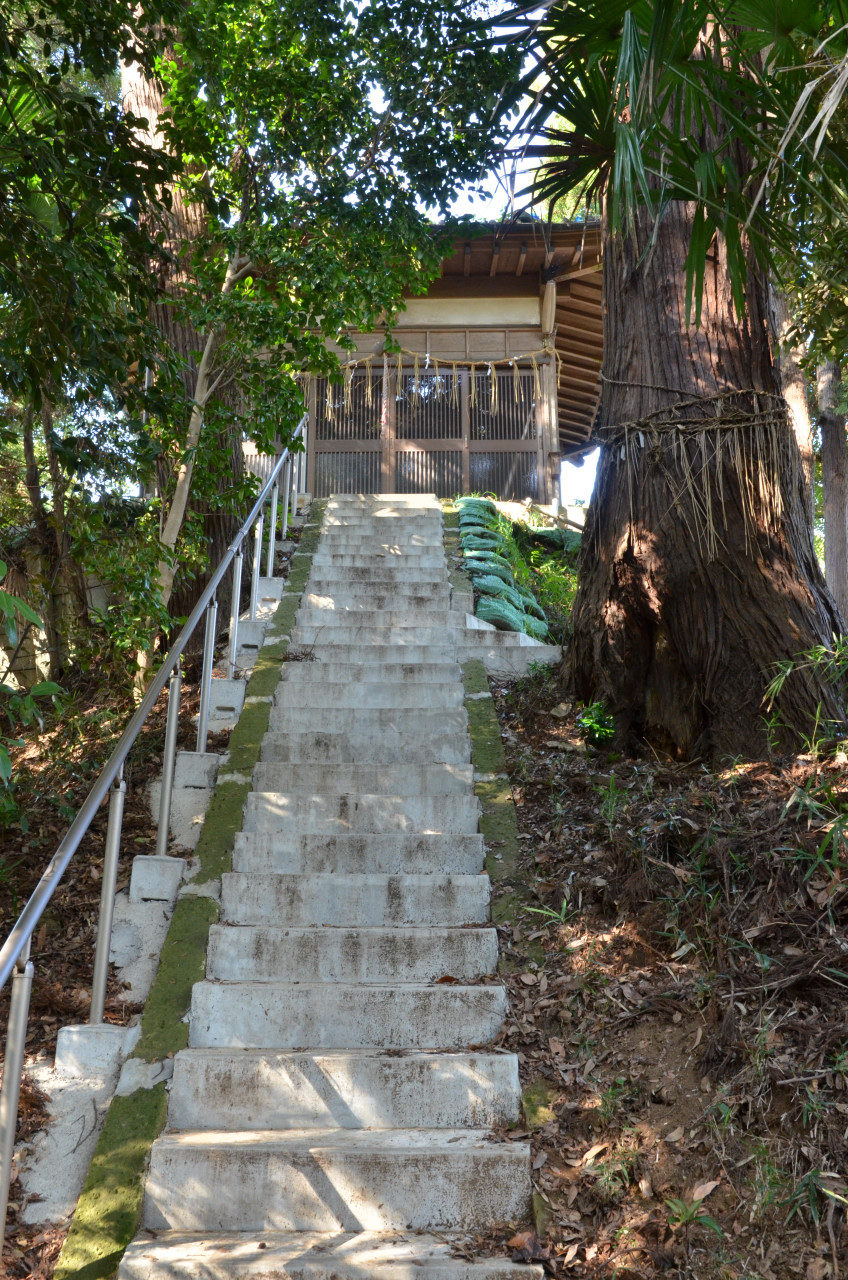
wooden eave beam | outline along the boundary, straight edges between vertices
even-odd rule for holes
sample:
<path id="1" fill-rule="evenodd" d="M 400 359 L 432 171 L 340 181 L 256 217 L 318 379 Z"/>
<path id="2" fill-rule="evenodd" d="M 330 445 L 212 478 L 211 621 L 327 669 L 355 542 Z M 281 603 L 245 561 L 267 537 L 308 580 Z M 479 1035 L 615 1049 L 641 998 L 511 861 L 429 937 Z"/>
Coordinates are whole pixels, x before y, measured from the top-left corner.
<path id="1" fill-rule="evenodd" d="M 518 262 L 515 273 L 516 277 L 520 277 L 523 273 L 527 255 L 527 247 L 526 243 L 522 243 L 520 249 Z"/>
<path id="2" fill-rule="evenodd" d="M 500 254 L 500 243 L 496 243 L 493 247 L 492 257 L 489 274 L 490 278 L 494 278 L 497 272 Z"/>

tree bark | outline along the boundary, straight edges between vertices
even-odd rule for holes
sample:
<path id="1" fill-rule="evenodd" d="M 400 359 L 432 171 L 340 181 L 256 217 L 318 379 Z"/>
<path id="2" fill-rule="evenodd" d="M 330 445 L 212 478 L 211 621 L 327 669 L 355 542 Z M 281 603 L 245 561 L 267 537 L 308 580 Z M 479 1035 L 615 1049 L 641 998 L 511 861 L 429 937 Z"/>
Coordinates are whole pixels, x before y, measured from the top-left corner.
<path id="1" fill-rule="evenodd" d="M 680 201 L 666 207 L 651 248 L 652 225 L 646 211 L 626 238 L 604 231 L 604 384 L 598 430 L 601 457 L 584 540 L 568 672 L 574 691 L 585 701 L 603 700 L 614 714 L 619 742 L 628 746 L 644 740 L 681 755 L 713 757 L 761 752 L 765 744 L 764 692 L 777 664 L 817 644 L 829 644 L 842 622 L 820 572 L 805 511 L 803 470 L 785 403 L 779 396 L 769 347 L 766 286 L 751 267 L 746 316 L 735 315 L 723 243 L 717 241 L 708 264 L 700 328 L 687 324 L 685 266 L 694 210 Z M 806 668 L 786 681 L 778 710 L 788 733 L 808 728 L 819 702 L 827 716 L 840 719 L 844 708 Z"/>
<path id="2" fill-rule="evenodd" d="M 56 542 L 45 503 L 35 451 L 33 431 L 33 409 L 28 406 L 23 411 L 22 432 L 25 466 L 25 482 L 34 520 L 36 538 L 42 560 L 42 568 L 45 585 L 43 616 L 50 680 L 61 681 L 67 667 L 68 651 L 61 629 L 59 612 L 54 588 L 58 573 L 58 564 Z"/>
<path id="3" fill-rule="evenodd" d="M 840 407 L 842 388 L 841 370 L 835 362 L 826 362 L 819 368 L 817 382 L 821 444 L 822 487 L 823 497 L 825 579 L 838 604 L 843 617 L 848 619 L 848 446 L 845 413 Z"/>
<path id="4" fill-rule="evenodd" d="M 772 284 L 769 292 L 776 373 L 780 389 L 787 403 L 797 442 L 805 481 L 805 499 L 811 528 L 814 520 L 814 495 L 815 453 L 807 390 L 807 381 L 801 363 L 804 348 L 798 343 L 793 344 L 790 337 L 793 320 L 785 293 Z"/>

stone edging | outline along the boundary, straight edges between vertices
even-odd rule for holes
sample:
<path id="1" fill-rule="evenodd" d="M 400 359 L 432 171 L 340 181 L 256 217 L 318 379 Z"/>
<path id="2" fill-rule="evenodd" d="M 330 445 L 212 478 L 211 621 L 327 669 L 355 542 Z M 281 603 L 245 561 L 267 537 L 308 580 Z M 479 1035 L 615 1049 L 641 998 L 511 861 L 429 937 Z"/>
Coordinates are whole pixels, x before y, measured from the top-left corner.
<path id="1" fill-rule="evenodd" d="M 112 1099 L 68 1233 L 54 1272 L 54 1280 L 104 1280 L 115 1273 L 124 1251 L 138 1229 L 149 1150 L 167 1121 L 167 1064 L 188 1042 L 187 1018 L 193 985 L 204 978 L 209 928 L 218 920 L 220 876 L 230 869 L 235 836 L 241 828 L 243 810 L 270 717 L 271 701 L 289 645 L 289 638 L 320 535 L 320 525 L 326 502 L 313 503 L 284 589 L 247 686 L 244 707 L 230 738 L 227 776 L 215 787 L 195 853 L 200 868 L 196 877 L 184 886 L 175 908 L 141 1020 L 141 1035 L 131 1057 L 145 1063 L 163 1063 L 163 1078 L 151 1088 L 142 1087 Z"/>

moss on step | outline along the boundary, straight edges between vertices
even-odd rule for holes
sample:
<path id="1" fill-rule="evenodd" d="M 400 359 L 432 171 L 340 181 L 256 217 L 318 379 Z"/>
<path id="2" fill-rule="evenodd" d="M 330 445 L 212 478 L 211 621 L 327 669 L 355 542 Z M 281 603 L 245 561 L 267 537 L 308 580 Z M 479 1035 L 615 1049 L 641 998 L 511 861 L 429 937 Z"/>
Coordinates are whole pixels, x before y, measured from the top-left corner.
<path id="1" fill-rule="evenodd" d="M 161 954 L 157 973 L 143 1010 L 141 1021 L 141 1035 L 133 1055 L 148 1062 L 159 1061 L 186 1047 L 188 1040 L 188 1024 L 183 1020 L 189 1008 L 193 984 L 205 976 L 206 950 L 209 930 L 220 914 L 216 899 L 203 896 L 187 896 L 178 900 Z"/>
<path id="2" fill-rule="evenodd" d="M 462 673 L 465 696 L 480 694 L 489 694 L 490 690 L 488 677 L 484 663 L 480 660 L 474 659 L 463 664 Z"/>
<path id="3" fill-rule="evenodd" d="M 104 1280 L 116 1271 L 125 1248 L 136 1231 L 142 1204 L 143 1184 L 150 1147 L 164 1126 L 167 1108 L 167 1086 L 163 1082 L 150 1089 L 141 1089 L 127 1096 L 116 1097 L 112 1100 L 72 1222 L 54 1271 L 54 1280 Z"/>
<path id="4" fill-rule="evenodd" d="M 165 1083 L 112 1099 L 55 1273 L 55 1280 L 104 1280 L 115 1273 L 125 1249 L 138 1228 L 149 1149 L 164 1126 L 168 1107 Z M 269 724 L 271 701 L 287 651 L 288 639 L 321 530 L 307 529 L 299 542 L 301 549 L 267 631 L 273 642 L 261 648 L 246 690 L 245 705 L 230 738 L 227 773 L 241 775 L 246 781 L 224 778 L 216 787 L 204 820 L 196 852 L 200 868 L 193 885 L 213 882 L 231 867 L 235 835 L 241 829 L 244 805 L 252 786 L 249 780 Z M 141 1035 L 133 1055 L 148 1062 L 164 1060 L 186 1046 L 188 1038 L 187 1014 L 193 985 L 204 978 L 209 929 L 220 913 L 214 897 L 191 895 L 178 899 L 141 1020 Z M 315 503 L 309 511 L 320 520 L 326 503 Z"/>
<path id="5" fill-rule="evenodd" d="M 520 847 L 517 817 L 505 760 L 499 724 L 484 665 L 480 660 L 472 660 L 462 665 L 466 709 L 468 714 L 472 759 L 478 777 L 475 783 L 475 793 L 481 801 L 482 810 L 478 828 L 483 835 L 486 848 L 485 868 L 496 888 L 491 907 L 492 920 L 496 924 L 516 922 L 535 900 L 518 877 Z M 531 954 L 540 964 L 544 958 L 544 948 L 538 943 L 531 946 Z M 511 967 L 503 957 L 498 965 L 501 972 Z"/>

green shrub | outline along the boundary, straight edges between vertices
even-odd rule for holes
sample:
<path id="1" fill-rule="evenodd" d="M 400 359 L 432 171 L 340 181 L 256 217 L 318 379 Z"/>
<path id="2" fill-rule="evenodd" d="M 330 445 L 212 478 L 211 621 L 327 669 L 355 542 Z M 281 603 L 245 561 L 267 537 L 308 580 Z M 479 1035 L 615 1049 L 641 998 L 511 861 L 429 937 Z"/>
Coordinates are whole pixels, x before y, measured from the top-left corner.
<path id="1" fill-rule="evenodd" d="M 524 630 L 526 634 L 539 641 L 546 641 L 549 637 L 549 630 L 547 622 L 527 612 L 524 617 Z"/>
<path id="2" fill-rule="evenodd" d="M 602 702 L 595 702 L 585 707 L 577 718 L 576 722 L 580 732 L 587 742 L 595 746 L 602 746 L 612 741 L 615 732 L 613 719 Z"/>
<path id="3" fill-rule="evenodd" d="M 465 512 L 469 513 L 473 512 L 490 518 L 492 517 L 497 518 L 499 514 L 494 503 L 487 499 L 468 496 L 457 498 L 456 505 L 460 511 L 460 519 Z"/>
<path id="4" fill-rule="evenodd" d="M 506 565 L 492 561 L 468 560 L 463 566 L 466 573 L 470 575 L 473 580 L 480 576 L 496 577 L 509 586 L 515 586 L 511 569 Z"/>
<path id="5" fill-rule="evenodd" d="M 524 612 L 525 604 L 519 592 L 513 587 L 494 576 L 480 576 L 474 582 L 474 589 L 482 596 L 504 600 L 520 612 Z"/>
<path id="6" fill-rule="evenodd" d="M 525 621 L 523 614 L 505 601 L 490 597 L 482 597 L 478 602 L 476 612 L 477 616 L 483 621 L 491 623 L 499 629 L 516 632 L 523 632 Z"/>
<path id="7" fill-rule="evenodd" d="M 504 541 L 501 535 L 495 532 L 485 531 L 481 531 L 461 537 L 464 550 L 486 550 L 500 552 L 504 547 Z"/>

